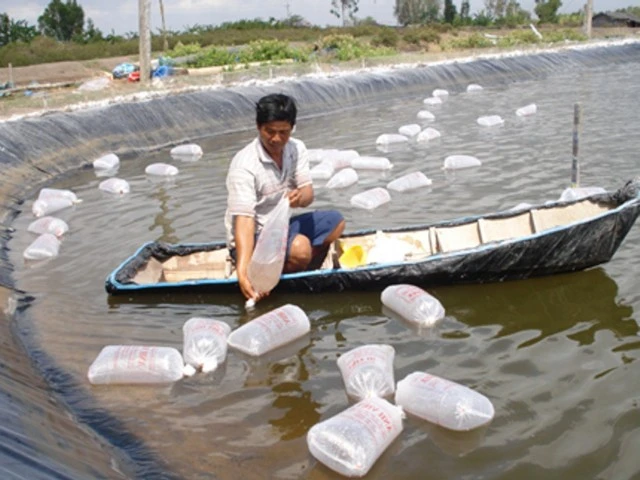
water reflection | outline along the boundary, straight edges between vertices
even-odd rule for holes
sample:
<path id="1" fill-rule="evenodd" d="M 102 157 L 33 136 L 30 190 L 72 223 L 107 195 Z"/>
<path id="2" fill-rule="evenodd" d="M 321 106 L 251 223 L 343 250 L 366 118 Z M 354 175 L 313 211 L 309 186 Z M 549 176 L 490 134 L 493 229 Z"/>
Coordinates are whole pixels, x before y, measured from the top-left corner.
<path id="1" fill-rule="evenodd" d="M 631 320 L 634 309 L 618 300 L 618 286 L 602 267 L 586 271 L 540 278 L 486 285 L 451 287 L 432 290 L 445 305 L 447 314 L 470 326 L 500 325 L 496 337 L 507 337 L 523 330 L 534 330 L 538 333 L 520 346 L 532 344 L 563 331 L 571 332 L 574 326 L 583 322 L 588 327 L 567 335 L 582 345 L 592 344 L 596 333 L 601 330 L 610 330 L 620 337 L 638 334 L 639 329 L 635 321 Z"/>

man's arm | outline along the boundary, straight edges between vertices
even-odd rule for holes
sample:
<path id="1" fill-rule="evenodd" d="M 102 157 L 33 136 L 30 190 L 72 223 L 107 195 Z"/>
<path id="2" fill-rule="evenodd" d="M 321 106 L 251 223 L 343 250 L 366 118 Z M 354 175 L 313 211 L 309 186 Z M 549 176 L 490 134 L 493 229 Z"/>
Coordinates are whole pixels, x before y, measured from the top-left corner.
<path id="1" fill-rule="evenodd" d="M 308 184 L 298 188 L 297 188 L 289 192 L 289 200 L 291 208 L 301 208 L 306 207 L 312 203 L 314 199 L 314 192 L 312 184 Z"/>
<path id="2" fill-rule="evenodd" d="M 254 248 L 255 240 L 255 221 L 253 217 L 245 216 L 234 216 L 235 227 L 234 230 L 234 237 L 236 248 L 236 267 L 239 284 L 242 293 L 248 299 L 258 299 L 259 295 L 254 290 L 248 278 L 247 274 L 248 268 Z"/>

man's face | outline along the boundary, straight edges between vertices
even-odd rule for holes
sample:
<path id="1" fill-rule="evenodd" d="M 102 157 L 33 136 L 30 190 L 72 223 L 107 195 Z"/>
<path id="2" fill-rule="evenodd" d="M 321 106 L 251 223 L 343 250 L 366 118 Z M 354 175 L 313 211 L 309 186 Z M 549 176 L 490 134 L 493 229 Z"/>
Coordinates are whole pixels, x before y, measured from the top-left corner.
<path id="1" fill-rule="evenodd" d="M 264 147 L 271 156 L 275 158 L 280 158 L 284 148 L 290 137 L 293 129 L 293 126 L 288 121 L 273 121 L 264 124 L 258 127 L 259 134 L 261 142 Z"/>

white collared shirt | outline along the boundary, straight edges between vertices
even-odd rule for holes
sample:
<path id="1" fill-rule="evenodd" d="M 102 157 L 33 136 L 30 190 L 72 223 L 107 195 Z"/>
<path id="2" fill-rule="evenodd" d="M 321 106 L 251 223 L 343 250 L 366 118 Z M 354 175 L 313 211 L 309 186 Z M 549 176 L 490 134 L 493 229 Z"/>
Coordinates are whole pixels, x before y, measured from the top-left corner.
<path id="1" fill-rule="evenodd" d="M 297 139 L 290 138 L 283 151 L 282 168 L 281 170 L 266 151 L 257 137 L 234 156 L 229 168 L 226 181 L 226 185 L 228 194 L 225 218 L 225 224 L 227 235 L 227 244 L 231 247 L 235 247 L 233 217 L 238 215 L 254 217 L 256 221 L 256 233 L 260 232 L 273 209 L 282 197 L 289 191 L 312 183 L 309 168 L 307 150 L 303 142 Z"/>

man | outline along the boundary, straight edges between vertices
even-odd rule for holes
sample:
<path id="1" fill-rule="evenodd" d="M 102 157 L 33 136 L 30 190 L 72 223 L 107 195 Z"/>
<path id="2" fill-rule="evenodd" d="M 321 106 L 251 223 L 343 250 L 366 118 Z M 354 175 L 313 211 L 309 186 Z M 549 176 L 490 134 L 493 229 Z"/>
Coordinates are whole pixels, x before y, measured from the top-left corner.
<path id="1" fill-rule="evenodd" d="M 271 94 L 260 99 L 256 106 L 256 122 L 259 136 L 236 154 L 231 162 L 226 181 L 228 196 L 225 224 L 227 232 L 227 244 L 236 263 L 236 270 L 241 291 L 245 297 L 257 301 L 270 292 L 255 292 L 247 276 L 247 271 L 257 237 L 265 223 L 283 195 L 287 196 L 291 208 L 305 208 L 313 202 L 314 194 L 306 148 L 302 141 L 290 137 L 296 122 L 297 110 L 294 99 L 282 94 Z M 345 227 L 344 219 L 339 212 L 332 210 L 309 212 L 290 218 L 287 251 L 283 272 L 294 272 L 317 266 L 326 254 L 330 244 L 339 238 Z"/>

